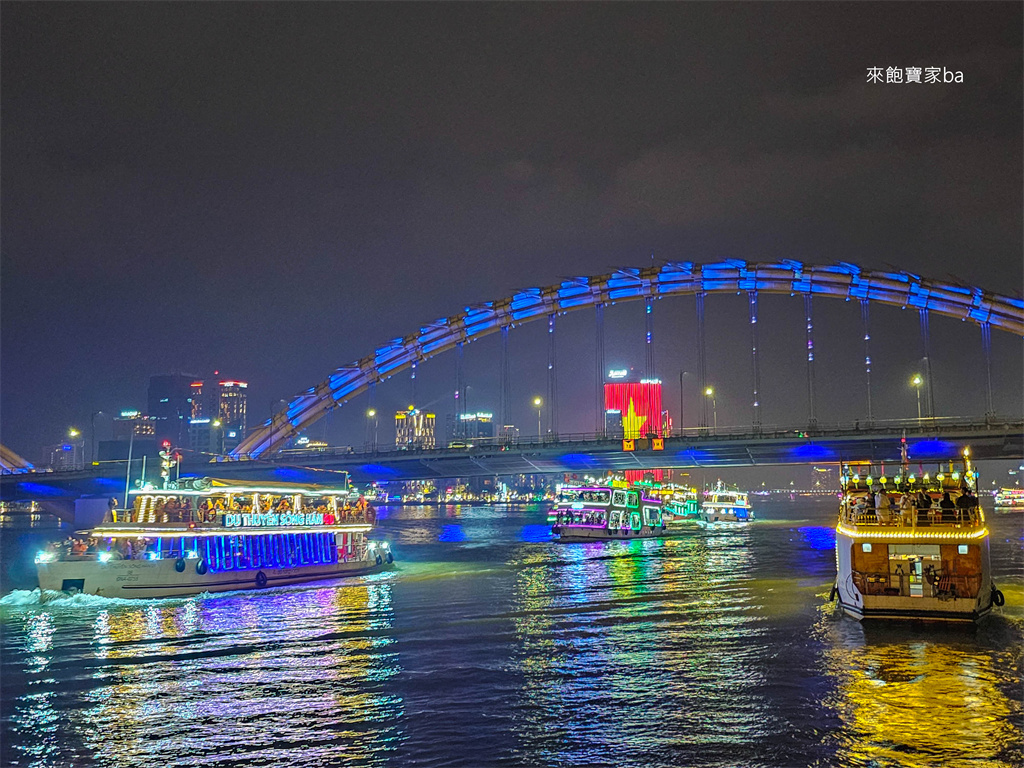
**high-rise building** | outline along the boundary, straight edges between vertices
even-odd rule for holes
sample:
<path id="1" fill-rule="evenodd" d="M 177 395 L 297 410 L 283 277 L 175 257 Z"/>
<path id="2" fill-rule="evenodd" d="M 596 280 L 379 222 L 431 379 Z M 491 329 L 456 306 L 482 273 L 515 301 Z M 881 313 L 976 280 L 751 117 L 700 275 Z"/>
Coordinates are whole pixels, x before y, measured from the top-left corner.
<path id="1" fill-rule="evenodd" d="M 472 443 L 476 441 L 487 440 L 495 437 L 495 425 L 492 414 L 479 412 L 472 414 L 448 414 L 447 421 L 447 443 L 460 442 Z"/>
<path id="2" fill-rule="evenodd" d="M 147 400 L 148 411 L 147 415 L 155 420 L 154 424 L 157 441 L 170 440 L 175 447 L 188 447 L 188 423 L 193 411 L 193 391 L 192 387 L 195 377 L 181 374 L 169 374 L 150 377 Z"/>
<path id="3" fill-rule="evenodd" d="M 70 441 L 49 447 L 45 451 L 45 464 L 56 471 L 64 471 L 79 470 L 84 467 L 85 455 L 85 444 L 81 441 Z"/>
<path id="4" fill-rule="evenodd" d="M 421 411 L 411 406 L 408 410 L 395 412 L 396 447 L 410 449 L 431 449 L 435 447 L 435 414 Z"/>
<path id="5" fill-rule="evenodd" d="M 129 442 L 134 438 L 155 438 L 156 432 L 156 419 L 147 415 L 142 415 L 138 410 L 122 410 L 119 417 L 114 417 L 112 421 L 112 436 L 114 441 Z"/>
<path id="6" fill-rule="evenodd" d="M 194 457 L 221 455 L 225 453 L 225 443 L 226 431 L 221 421 L 216 418 L 201 417 L 190 419 L 189 427 L 190 445 Z"/>
<path id="7" fill-rule="evenodd" d="M 605 427 L 610 436 L 621 436 L 627 439 L 643 438 L 651 434 L 660 437 L 664 435 L 661 382 L 656 379 L 648 380 L 644 379 L 639 382 L 612 382 L 604 384 L 605 402 Z"/>
<path id="8" fill-rule="evenodd" d="M 224 431 L 224 450 L 229 451 L 237 447 L 245 435 L 247 423 L 247 382 L 227 380 L 218 382 L 218 406 L 216 420 L 220 421 Z"/>

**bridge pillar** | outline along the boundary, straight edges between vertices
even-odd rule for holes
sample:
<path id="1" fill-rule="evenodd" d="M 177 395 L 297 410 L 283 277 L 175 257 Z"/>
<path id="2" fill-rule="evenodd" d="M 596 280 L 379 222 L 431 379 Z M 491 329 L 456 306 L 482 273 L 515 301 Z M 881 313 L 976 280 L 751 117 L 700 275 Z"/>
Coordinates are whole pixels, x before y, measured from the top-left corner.
<path id="1" fill-rule="evenodd" d="M 646 373 L 646 379 L 651 380 L 656 379 L 655 370 L 653 339 L 653 299 L 650 295 L 645 298 L 645 318 L 646 330 L 645 343 L 646 357 L 645 361 Z"/>
<path id="2" fill-rule="evenodd" d="M 557 386 L 556 373 L 555 312 L 548 315 L 548 373 L 547 392 L 548 414 L 548 432 L 553 437 L 557 435 Z"/>
<path id="3" fill-rule="evenodd" d="M 753 424 L 755 431 L 759 430 L 761 424 L 759 394 L 760 379 L 758 350 L 759 344 L 758 319 L 758 297 L 757 290 L 748 291 L 751 334 L 752 366 L 752 389 L 753 399 L 752 403 L 753 415 Z"/>
<path id="4" fill-rule="evenodd" d="M 707 389 L 707 374 L 704 317 L 704 292 L 695 293 L 696 301 L 698 344 L 698 357 L 699 391 L 702 404 L 700 426 L 705 431 L 708 426 L 708 398 L 705 393 Z"/>
<path id="5" fill-rule="evenodd" d="M 500 426 L 501 430 L 512 423 L 511 414 L 511 383 L 510 366 L 508 346 L 509 325 L 501 327 L 501 395 L 500 400 L 502 424 Z"/>
<path id="6" fill-rule="evenodd" d="M 605 304 L 598 301 L 595 305 L 596 319 L 596 348 L 595 352 L 596 370 L 596 433 L 605 437 L 605 413 L 604 386 L 605 364 L 604 315 Z"/>
<path id="7" fill-rule="evenodd" d="M 455 372 L 456 384 L 454 395 L 454 403 L 455 419 L 453 438 L 465 438 L 464 422 L 461 417 L 465 414 L 467 408 L 464 375 L 464 342 L 458 342 L 456 346 L 456 354 L 455 358 L 456 368 Z"/>
<path id="8" fill-rule="evenodd" d="M 863 333 L 864 349 L 865 374 L 867 401 L 867 422 L 870 426 L 873 422 L 872 400 L 871 393 L 871 372 L 869 300 L 861 299 L 861 313 Z"/>
<path id="9" fill-rule="evenodd" d="M 981 322 L 982 341 L 985 360 L 986 374 L 986 418 L 990 419 L 995 416 L 993 400 L 992 383 L 991 336 L 991 328 L 988 322 Z"/>
<path id="10" fill-rule="evenodd" d="M 813 329 L 813 307 L 811 294 L 804 294 L 806 323 L 807 371 L 808 403 L 808 422 L 809 428 L 814 429 L 817 425 L 815 401 L 814 354 Z"/>
<path id="11" fill-rule="evenodd" d="M 930 353 L 929 311 L 926 307 L 919 310 L 923 359 L 925 366 L 925 382 L 927 398 L 928 417 L 934 418 L 935 414 Z"/>

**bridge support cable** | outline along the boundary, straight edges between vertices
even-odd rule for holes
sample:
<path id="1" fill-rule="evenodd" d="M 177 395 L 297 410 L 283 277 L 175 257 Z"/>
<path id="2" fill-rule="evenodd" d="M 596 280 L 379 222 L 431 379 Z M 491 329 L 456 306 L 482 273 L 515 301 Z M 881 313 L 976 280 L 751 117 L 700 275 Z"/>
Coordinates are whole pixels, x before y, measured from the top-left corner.
<path id="1" fill-rule="evenodd" d="M 751 328 L 752 376 L 752 422 L 755 432 L 759 430 L 761 423 L 759 395 L 760 381 L 759 356 L 758 305 L 758 296 L 757 291 L 748 291 L 750 324 Z"/>
<path id="2" fill-rule="evenodd" d="M 698 292 L 695 296 L 696 302 L 698 341 L 698 360 L 699 390 L 702 405 L 700 427 L 706 431 L 708 424 L 708 414 L 707 377 L 704 313 L 704 292 Z"/>
<path id="3" fill-rule="evenodd" d="M 814 352 L 813 329 L 813 314 L 812 295 L 808 293 L 804 295 L 806 326 L 807 366 L 808 412 L 808 425 L 812 429 L 817 425 L 815 402 Z"/>
<path id="4" fill-rule="evenodd" d="M 929 311 L 926 307 L 919 310 L 922 347 L 922 355 L 925 368 L 925 383 L 927 399 L 928 417 L 935 418 L 933 383 L 932 378 L 930 346 Z"/>
<path id="5" fill-rule="evenodd" d="M 458 439 L 465 438 L 465 426 L 463 417 L 466 413 L 466 389 L 464 375 L 464 341 L 456 344 L 455 369 L 456 384 L 454 394 L 454 404 L 455 420 L 453 436 Z"/>
<path id="6" fill-rule="evenodd" d="M 551 313 L 548 317 L 548 372 L 547 393 L 548 415 L 548 433 L 554 438 L 558 433 L 557 420 L 557 394 L 556 361 L 555 325 L 556 313 Z"/>
<path id="7" fill-rule="evenodd" d="M 993 401 L 992 378 L 991 339 L 991 330 L 989 322 L 982 322 L 980 325 L 981 329 L 983 350 L 985 359 L 986 377 L 986 418 L 990 419 L 995 416 L 995 411 Z"/>
<path id="8" fill-rule="evenodd" d="M 596 397 L 595 401 L 596 411 L 596 435 L 606 436 L 604 388 L 605 364 L 604 310 L 605 306 L 603 302 L 599 302 L 595 304 L 596 322 L 596 347 L 595 351 L 596 379 Z"/>
<path id="9" fill-rule="evenodd" d="M 871 367 L 870 344 L 870 331 L 869 300 L 863 298 L 860 303 L 864 346 L 864 353 L 865 375 L 867 402 L 867 422 L 870 426 L 873 422 L 872 400 L 871 389 Z"/>
<path id="10" fill-rule="evenodd" d="M 500 402 L 502 423 L 500 427 L 502 435 L 505 436 L 504 427 L 512 425 L 511 408 L 511 380 L 508 344 L 509 332 L 509 325 L 501 327 L 501 362 L 500 367 L 501 385 Z"/>
<path id="11" fill-rule="evenodd" d="M 647 296 L 645 299 L 645 324 L 646 328 L 645 343 L 646 356 L 645 360 L 646 374 L 647 380 L 652 380 L 656 379 L 653 340 L 653 297 Z"/>
<path id="12" fill-rule="evenodd" d="M 411 372 L 410 376 L 411 392 L 411 402 L 414 406 L 417 402 L 417 395 L 416 378 L 417 362 L 412 362 L 410 368 Z"/>

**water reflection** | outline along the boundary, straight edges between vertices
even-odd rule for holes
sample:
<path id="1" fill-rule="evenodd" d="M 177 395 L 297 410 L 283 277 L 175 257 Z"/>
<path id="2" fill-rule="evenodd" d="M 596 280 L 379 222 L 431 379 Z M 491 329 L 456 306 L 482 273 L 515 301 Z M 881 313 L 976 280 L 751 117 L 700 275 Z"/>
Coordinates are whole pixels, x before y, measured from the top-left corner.
<path id="1" fill-rule="evenodd" d="M 1020 667 L 1017 652 L 1003 649 L 1007 636 L 993 649 L 978 648 L 988 644 L 972 628 L 864 626 L 849 620 L 839 620 L 827 629 L 832 645 L 826 652 L 826 666 L 838 685 L 831 704 L 844 724 L 836 738 L 836 764 L 855 766 L 971 765 L 980 768 L 1024 764 L 1020 741 L 1021 704 L 1019 682 L 1008 687 L 1005 670 Z M 979 632 L 1016 633 L 998 617 Z"/>
<path id="2" fill-rule="evenodd" d="M 565 765 L 598 762 L 612 764 L 688 763 L 689 756 L 727 753 L 730 745 L 755 739 L 772 716 L 757 690 L 763 682 L 753 662 L 759 655 L 760 618 L 744 583 L 749 581 L 752 560 L 742 532 L 702 533 L 676 539 L 519 546 L 510 563 L 516 572 L 512 618 L 519 642 L 514 661 L 524 681 L 518 696 L 515 726 L 532 764 Z"/>

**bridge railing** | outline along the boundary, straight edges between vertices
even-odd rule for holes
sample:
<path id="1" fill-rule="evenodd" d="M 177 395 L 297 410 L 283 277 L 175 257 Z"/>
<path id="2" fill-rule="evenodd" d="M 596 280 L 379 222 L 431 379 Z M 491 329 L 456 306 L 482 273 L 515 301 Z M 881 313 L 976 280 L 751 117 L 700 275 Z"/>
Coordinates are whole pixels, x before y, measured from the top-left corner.
<path id="1" fill-rule="evenodd" d="M 811 438 L 858 435 L 900 435 L 905 431 L 908 436 L 946 433 L 952 431 L 981 432 L 1023 424 L 1019 421 L 979 417 L 928 417 L 920 419 L 856 420 L 825 423 L 778 425 L 735 425 L 712 427 L 703 426 L 676 428 L 662 434 L 667 439 L 685 439 L 703 442 L 734 440 L 738 438 L 763 439 Z M 441 452 L 471 454 L 475 451 L 513 449 L 521 451 L 558 445 L 619 443 L 624 435 L 605 432 L 560 433 L 528 436 L 459 439 L 455 445 L 426 448 L 383 445 L 373 446 L 316 449 L 312 451 L 290 450 L 282 453 L 281 458 L 352 455 L 391 456 Z M 657 437 L 653 434 L 641 437 Z"/>

